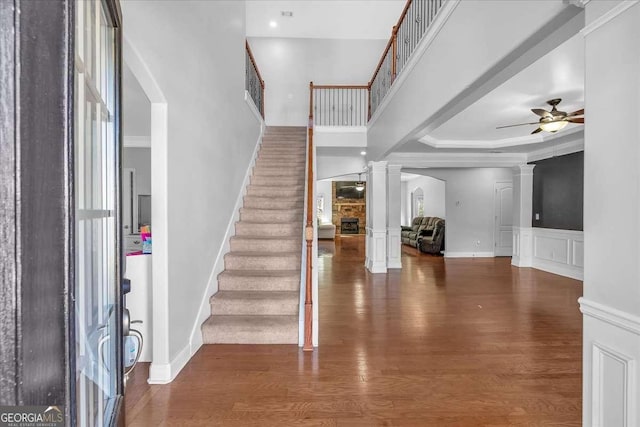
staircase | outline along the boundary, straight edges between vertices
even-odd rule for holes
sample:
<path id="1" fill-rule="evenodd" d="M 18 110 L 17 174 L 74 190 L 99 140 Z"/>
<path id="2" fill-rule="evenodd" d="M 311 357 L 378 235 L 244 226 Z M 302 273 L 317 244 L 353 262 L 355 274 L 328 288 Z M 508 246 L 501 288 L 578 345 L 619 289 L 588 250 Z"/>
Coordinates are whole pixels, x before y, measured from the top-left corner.
<path id="1" fill-rule="evenodd" d="M 210 298 L 211 315 L 202 326 L 204 344 L 224 343 L 229 344 L 298 344 L 299 296 L 305 173 L 306 127 L 267 127 L 262 144 L 240 214 L 240 221 L 236 223 L 236 234 L 230 240 L 230 252 L 224 256 L 225 269 L 218 277 L 219 291 Z"/>

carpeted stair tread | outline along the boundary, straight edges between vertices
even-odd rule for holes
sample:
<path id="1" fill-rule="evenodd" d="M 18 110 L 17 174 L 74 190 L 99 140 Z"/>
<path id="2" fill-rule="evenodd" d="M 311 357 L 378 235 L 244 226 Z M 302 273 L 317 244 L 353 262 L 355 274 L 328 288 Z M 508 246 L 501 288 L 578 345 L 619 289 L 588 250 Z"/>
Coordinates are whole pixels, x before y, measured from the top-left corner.
<path id="1" fill-rule="evenodd" d="M 250 181 L 250 185 L 261 186 L 289 185 L 304 185 L 304 181 L 303 177 L 289 176 L 282 176 L 278 177 L 268 176 L 252 176 Z"/>
<path id="2" fill-rule="evenodd" d="M 298 316 L 235 316 L 211 316 L 202 326 L 204 342 L 211 344 L 298 344 Z"/>
<path id="3" fill-rule="evenodd" d="M 245 251 L 237 252 L 232 252 L 225 254 L 224 258 L 225 268 L 230 270 L 249 269 L 280 270 L 290 270 L 300 267 L 301 257 L 300 252 L 286 252 L 270 253 Z"/>
<path id="4" fill-rule="evenodd" d="M 211 297 L 210 302 L 212 314 L 217 315 L 295 315 L 299 309 L 299 294 L 295 291 L 269 291 L 220 291 Z"/>
<path id="5" fill-rule="evenodd" d="M 258 223 L 238 222 L 235 227 L 236 231 L 236 236 L 254 236 L 258 234 L 266 236 L 299 236 L 302 232 L 302 226 L 297 224 L 277 223 Z"/>
<path id="6" fill-rule="evenodd" d="M 300 283 L 306 162 L 307 127 L 267 127 L 240 211 L 240 219 L 235 225 L 235 235 L 229 239 L 230 251 L 224 255 L 225 270 L 217 276 L 219 292 L 210 298 L 211 316 L 201 326 L 204 343 L 253 344 L 298 344 Z"/>
<path id="7" fill-rule="evenodd" d="M 296 198 L 285 198 L 275 199 L 271 197 L 249 196 L 245 196 L 243 200 L 245 207 L 261 209 L 299 209 L 303 208 L 304 202 Z"/>
<path id="8" fill-rule="evenodd" d="M 240 213 L 240 221 L 244 221 L 258 223 L 290 223 L 302 219 L 303 209 L 265 209 L 241 208 Z"/>
<path id="9" fill-rule="evenodd" d="M 276 270 L 272 271 L 258 270 L 226 270 L 218 275 L 219 291 L 283 291 L 298 292 L 300 285 L 300 270 Z"/>
<path id="10" fill-rule="evenodd" d="M 294 252 L 300 249 L 302 239 L 298 236 L 233 236 L 230 240 L 231 252 L 262 252 L 266 251 L 273 252 Z"/>

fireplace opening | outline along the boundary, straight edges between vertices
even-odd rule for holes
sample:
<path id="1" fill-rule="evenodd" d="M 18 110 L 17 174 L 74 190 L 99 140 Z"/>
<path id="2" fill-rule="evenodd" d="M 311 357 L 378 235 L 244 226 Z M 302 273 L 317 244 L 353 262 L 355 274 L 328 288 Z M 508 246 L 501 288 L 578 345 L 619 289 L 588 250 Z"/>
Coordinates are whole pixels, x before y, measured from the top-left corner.
<path id="1" fill-rule="evenodd" d="M 357 218 L 341 218 L 341 234 L 359 234 L 359 219 Z"/>

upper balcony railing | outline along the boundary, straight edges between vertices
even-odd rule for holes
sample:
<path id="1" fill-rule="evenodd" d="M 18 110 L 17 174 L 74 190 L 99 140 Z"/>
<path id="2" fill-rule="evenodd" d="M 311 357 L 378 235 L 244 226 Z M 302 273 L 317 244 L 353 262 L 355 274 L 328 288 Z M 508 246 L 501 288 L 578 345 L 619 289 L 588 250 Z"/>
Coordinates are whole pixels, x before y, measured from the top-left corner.
<path id="1" fill-rule="evenodd" d="M 370 98 L 370 112 L 369 119 L 373 115 L 389 91 L 393 83 L 404 68 L 421 39 L 431 25 L 446 0 L 408 0 L 403 10 L 396 26 L 393 27 L 392 34 L 369 84 Z"/>
<path id="2" fill-rule="evenodd" d="M 313 85 L 312 82 L 310 95 L 313 100 L 312 110 L 315 126 L 366 126 L 368 118 L 368 85 Z"/>
<path id="3" fill-rule="evenodd" d="M 446 0 L 408 0 L 386 46 L 370 81 L 367 85 L 311 85 L 312 109 L 315 126 L 365 126 L 379 107 L 390 90 L 393 84 L 405 67 L 420 41 L 435 19 Z"/>
<path id="4" fill-rule="evenodd" d="M 245 89 L 249 94 L 264 120 L 264 80 L 262 79 L 255 60 L 248 42 L 245 43 L 246 49 L 246 64 Z"/>

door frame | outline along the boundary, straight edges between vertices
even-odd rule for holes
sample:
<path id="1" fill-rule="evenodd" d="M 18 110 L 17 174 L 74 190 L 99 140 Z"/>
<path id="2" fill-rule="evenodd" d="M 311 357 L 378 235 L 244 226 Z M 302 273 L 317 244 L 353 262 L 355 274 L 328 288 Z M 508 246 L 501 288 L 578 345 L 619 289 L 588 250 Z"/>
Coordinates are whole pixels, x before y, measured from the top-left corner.
<path id="1" fill-rule="evenodd" d="M 43 2 L 0 0 L 0 138 L 0 207 L 0 290 L 3 296 L 0 302 L 0 405 L 34 405 L 63 406 L 66 425 L 76 425 L 75 356 L 75 263 L 74 122 L 75 0 L 54 0 Z M 101 0 L 115 29 L 116 110 L 114 115 L 116 136 L 120 146 L 116 154 L 118 165 L 121 157 L 121 48 L 122 44 L 121 15 L 118 0 Z M 124 387 L 120 379 L 115 414 L 109 425 L 125 425 L 122 398 Z M 119 210 L 116 215 L 118 235 L 116 247 L 121 254 L 122 238 Z M 116 196 L 121 204 L 120 179 L 117 171 Z M 121 258 L 117 259 L 117 277 L 122 278 Z M 117 280 L 116 291 L 122 301 L 121 280 Z M 116 318 L 117 329 L 122 331 L 122 318 L 119 314 Z M 122 379 L 122 366 L 115 375 Z M 120 357 L 123 343 L 118 343 Z"/>
<path id="2" fill-rule="evenodd" d="M 497 203 L 498 199 L 497 198 L 498 186 L 502 184 L 507 184 L 511 186 L 512 192 L 512 210 L 513 208 L 513 181 L 496 181 L 494 184 L 494 218 L 493 241 L 493 245 L 494 257 L 503 256 L 512 256 L 513 248 L 513 243 L 512 246 L 512 251 L 509 255 L 497 254 L 498 229 L 498 220 Z M 511 231 L 513 237 L 513 222 L 512 220 Z"/>

